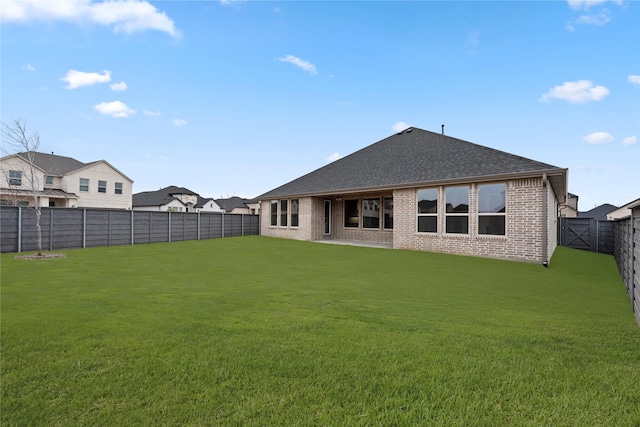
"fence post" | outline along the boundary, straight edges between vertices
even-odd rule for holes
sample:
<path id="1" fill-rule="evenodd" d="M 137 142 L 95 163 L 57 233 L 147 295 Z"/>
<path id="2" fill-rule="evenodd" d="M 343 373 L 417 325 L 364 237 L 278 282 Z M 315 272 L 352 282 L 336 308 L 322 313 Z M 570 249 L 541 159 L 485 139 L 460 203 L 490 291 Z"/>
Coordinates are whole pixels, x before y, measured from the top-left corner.
<path id="1" fill-rule="evenodd" d="M 50 215 L 50 223 L 49 242 L 49 251 L 53 251 L 53 234 L 54 222 L 53 218 L 55 209 L 49 209 Z"/>
<path id="2" fill-rule="evenodd" d="M 17 250 L 20 254 L 22 246 L 21 244 L 22 236 L 22 208 L 20 205 L 18 208 L 18 231 L 17 246 Z"/>
<path id="3" fill-rule="evenodd" d="M 244 214 L 241 214 L 241 236 L 244 236 Z"/>
<path id="4" fill-rule="evenodd" d="M 83 209 L 83 220 L 82 239 L 82 247 L 83 249 L 86 248 L 86 209 Z"/>
<path id="5" fill-rule="evenodd" d="M 222 212 L 221 227 L 221 237 L 223 238 L 225 237 L 224 220 L 224 212 Z"/>
<path id="6" fill-rule="evenodd" d="M 112 225 L 112 211 L 109 211 L 108 216 L 108 246 L 111 246 Z"/>
<path id="7" fill-rule="evenodd" d="M 169 211 L 168 214 L 168 242 L 171 242 L 171 211 Z"/>
<path id="8" fill-rule="evenodd" d="M 200 219 L 201 219 L 200 215 L 200 211 L 198 211 L 197 214 L 197 240 L 200 240 L 200 230 L 201 224 Z"/>

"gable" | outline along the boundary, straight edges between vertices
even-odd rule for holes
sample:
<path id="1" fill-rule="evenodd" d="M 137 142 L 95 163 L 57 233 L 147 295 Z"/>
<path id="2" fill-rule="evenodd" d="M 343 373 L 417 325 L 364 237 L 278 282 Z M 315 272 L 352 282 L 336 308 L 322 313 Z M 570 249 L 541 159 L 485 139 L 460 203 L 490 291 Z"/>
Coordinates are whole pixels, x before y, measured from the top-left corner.
<path id="1" fill-rule="evenodd" d="M 404 131 L 389 137 L 259 196 L 259 199 L 288 196 L 314 195 L 411 187 L 441 183 L 486 180 L 546 173 L 562 175 L 562 180 L 555 179 L 556 187 L 566 180 L 566 170 L 550 165 L 440 134 L 416 128 L 410 128 Z M 555 193 L 563 199 L 566 186 Z"/>

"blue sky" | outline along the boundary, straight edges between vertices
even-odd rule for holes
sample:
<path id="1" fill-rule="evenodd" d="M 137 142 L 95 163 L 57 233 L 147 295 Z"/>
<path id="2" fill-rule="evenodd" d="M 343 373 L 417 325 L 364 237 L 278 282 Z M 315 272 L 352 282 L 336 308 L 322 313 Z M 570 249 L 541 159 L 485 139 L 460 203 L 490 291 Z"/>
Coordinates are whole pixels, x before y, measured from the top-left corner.
<path id="1" fill-rule="evenodd" d="M 636 1 L 397 1 L 119 1 L 73 1 L 1 0 L 1 121 L 26 120 L 28 128 L 41 134 L 40 151 L 73 157 L 84 162 L 105 159 L 134 180 L 134 192 L 153 190 L 170 185 L 184 186 L 206 197 L 254 197 L 409 126 L 440 132 L 443 123 L 447 135 L 569 169 L 569 191 L 578 195 L 581 211 L 603 203 L 622 205 L 640 196 L 640 3 Z"/>

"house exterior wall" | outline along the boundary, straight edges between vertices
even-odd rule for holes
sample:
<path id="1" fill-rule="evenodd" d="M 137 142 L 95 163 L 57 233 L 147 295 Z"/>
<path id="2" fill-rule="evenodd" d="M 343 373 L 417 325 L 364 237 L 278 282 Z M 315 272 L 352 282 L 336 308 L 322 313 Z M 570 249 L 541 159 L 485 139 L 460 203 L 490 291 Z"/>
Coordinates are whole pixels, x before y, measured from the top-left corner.
<path id="1" fill-rule="evenodd" d="M 332 234 L 328 236 L 323 235 L 324 209 L 324 197 L 300 198 L 300 220 L 299 227 L 270 226 L 270 201 L 263 201 L 261 219 L 261 235 L 302 240 L 317 240 L 330 239 L 394 244 L 394 248 L 506 259 L 530 262 L 542 262 L 550 259 L 557 245 L 557 224 L 558 202 L 550 185 L 543 186 L 543 181 L 541 177 L 505 181 L 506 194 L 505 235 L 486 235 L 478 233 L 478 183 L 469 184 L 469 225 L 467 234 L 449 234 L 445 232 L 445 186 L 429 187 L 438 189 L 437 233 L 418 233 L 417 228 L 417 193 L 419 188 L 398 189 L 393 191 L 393 230 L 373 229 L 344 227 L 344 202 L 349 199 L 378 198 L 388 197 L 390 193 L 346 195 L 330 199 L 332 203 Z"/>
<path id="2" fill-rule="evenodd" d="M 445 213 L 443 208 L 438 210 L 438 233 L 417 233 L 417 189 L 404 189 L 394 191 L 394 248 L 508 259 L 532 262 L 542 262 L 544 257 L 544 221 L 543 198 L 553 194 L 543 188 L 541 178 L 511 180 L 506 183 L 506 236 L 478 235 L 477 196 L 479 187 L 475 184 L 471 184 L 469 194 L 469 234 L 448 234 L 444 232 Z M 549 215 L 548 241 L 549 247 L 555 249 L 556 242 L 553 216 Z M 438 187 L 438 206 L 444 206 L 444 187 Z M 553 209 L 557 209 L 557 204 L 549 203 L 549 213 Z"/>
<path id="3" fill-rule="evenodd" d="M 88 167 L 70 173 L 62 178 L 62 190 L 78 195 L 78 207 L 97 208 L 131 209 L 132 205 L 132 182 L 116 171 L 107 164 L 103 162 L 99 162 Z M 89 179 L 89 191 L 80 191 L 80 178 Z M 101 193 L 98 190 L 98 181 L 107 181 L 106 193 Z M 115 194 L 115 182 L 122 183 L 122 194 Z"/>

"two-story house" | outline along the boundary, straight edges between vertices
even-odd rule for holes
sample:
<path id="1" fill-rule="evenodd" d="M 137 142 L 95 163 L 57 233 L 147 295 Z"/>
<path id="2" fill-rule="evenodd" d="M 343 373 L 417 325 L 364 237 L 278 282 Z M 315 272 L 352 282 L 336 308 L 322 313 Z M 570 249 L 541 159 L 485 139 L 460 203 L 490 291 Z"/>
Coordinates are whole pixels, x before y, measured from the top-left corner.
<path id="1" fill-rule="evenodd" d="M 101 160 L 85 163 L 69 157 L 37 152 L 22 152 L 0 158 L 0 205 L 34 206 L 34 191 L 41 207 L 62 207 L 128 209 L 132 207 L 132 180 L 105 160 Z M 33 162 L 28 162 L 30 154 Z"/>

